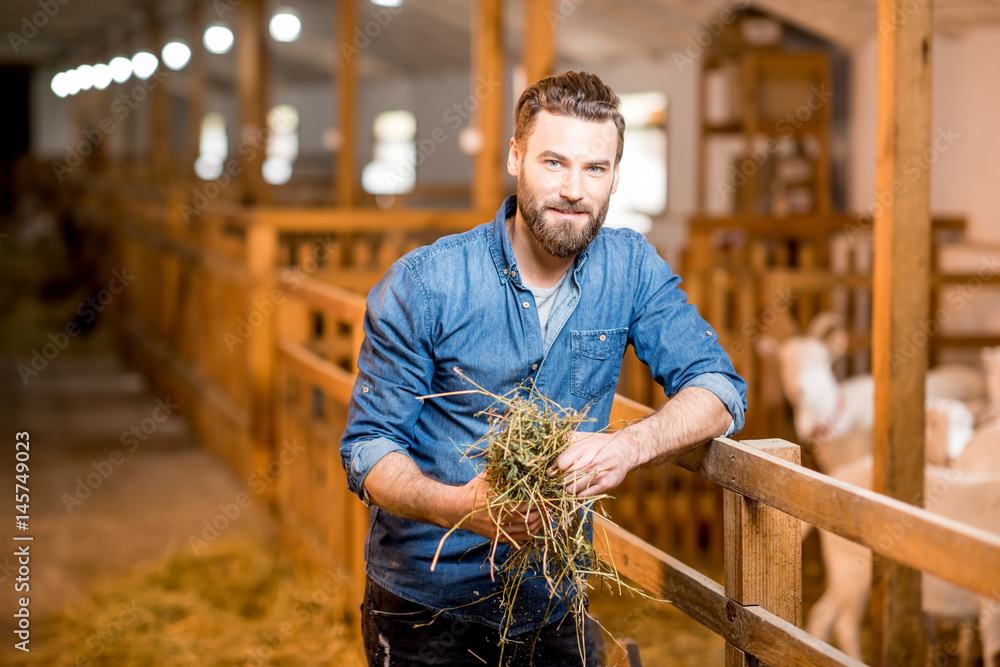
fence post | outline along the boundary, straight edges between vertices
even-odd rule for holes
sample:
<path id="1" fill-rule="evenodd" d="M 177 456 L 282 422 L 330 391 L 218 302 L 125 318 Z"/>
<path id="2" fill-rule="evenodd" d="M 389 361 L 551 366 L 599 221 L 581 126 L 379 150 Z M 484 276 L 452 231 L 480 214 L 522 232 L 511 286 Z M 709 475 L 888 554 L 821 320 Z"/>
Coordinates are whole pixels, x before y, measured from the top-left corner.
<path id="1" fill-rule="evenodd" d="M 787 621 L 801 627 L 802 604 L 801 523 L 797 518 L 726 489 L 724 493 L 724 508 L 725 594 L 735 603 L 744 606 L 759 606 Z M 800 446 L 779 439 L 742 441 L 779 458 L 798 464 L 800 460 Z M 759 665 L 756 658 L 726 643 L 726 667 Z M 762 485 L 770 483 L 766 478 L 756 481 Z"/>
<path id="2" fill-rule="evenodd" d="M 247 377 L 250 385 L 250 449 L 248 460 L 240 462 L 251 470 L 262 467 L 266 469 L 273 458 L 274 450 L 274 399 L 275 319 L 270 312 L 246 342 Z M 247 294 L 246 313 L 253 313 L 258 303 L 269 304 L 274 309 L 271 292 L 274 288 L 274 274 L 277 239 L 277 231 L 274 226 L 254 220 L 246 229 L 246 259 L 250 282 Z M 268 489 L 268 494 L 273 494 L 273 485 Z"/>

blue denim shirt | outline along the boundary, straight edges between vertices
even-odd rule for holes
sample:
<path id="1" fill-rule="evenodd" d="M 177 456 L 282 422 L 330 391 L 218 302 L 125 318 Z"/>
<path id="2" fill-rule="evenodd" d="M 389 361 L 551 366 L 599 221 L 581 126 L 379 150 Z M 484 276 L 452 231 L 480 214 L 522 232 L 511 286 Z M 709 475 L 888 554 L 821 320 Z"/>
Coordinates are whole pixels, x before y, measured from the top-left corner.
<path id="1" fill-rule="evenodd" d="M 597 421 L 584 424 L 581 430 L 599 430 L 607 425 L 624 352 L 629 342 L 670 396 L 691 385 L 709 389 L 728 407 L 733 419 L 730 435 L 743 427 L 747 386 L 734 370 L 715 333 L 678 287 L 680 280 L 641 235 L 631 231 L 604 229 L 575 261 L 564 295 L 551 313 L 544 346 L 531 292 L 523 285 L 504 222 L 516 212 L 514 196 L 504 201 L 493 221 L 409 253 L 394 264 L 369 295 L 358 372 L 340 450 L 350 489 L 364 499 L 364 480 L 375 463 L 391 451 L 409 455 L 424 474 L 448 485 L 464 485 L 477 474 L 476 465 L 462 455 L 488 431 L 487 419 L 476 414 L 492 405 L 489 396 L 462 394 L 418 401 L 419 396 L 472 389 L 453 369 L 458 366 L 471 380 L 499 396 L 531 379 L 538 390 L 562 406 L 587 411 Z M 435 609 L 452 609 L 443 615 L 479 621 L 497 627 L 502 615 L 495 598 L 470 604 L 500 590 L 488 573 L 489 540 L 469 531 L 457 530 L 446 540 L 434 573 L 429 568 L 445 529 L 397 517 L 373 505 L 365 552 L 368 576 L 394 594 Z M 536 628 L 547 615 L 556 620 L 566 612 L 565 602 L 547 612 L 548 594 L 539 578 L 521 587 L 524 608 L 517 611 L 511 635 Z M 501 545 L 496 562 L 506 557 L 507 549 Z"/>

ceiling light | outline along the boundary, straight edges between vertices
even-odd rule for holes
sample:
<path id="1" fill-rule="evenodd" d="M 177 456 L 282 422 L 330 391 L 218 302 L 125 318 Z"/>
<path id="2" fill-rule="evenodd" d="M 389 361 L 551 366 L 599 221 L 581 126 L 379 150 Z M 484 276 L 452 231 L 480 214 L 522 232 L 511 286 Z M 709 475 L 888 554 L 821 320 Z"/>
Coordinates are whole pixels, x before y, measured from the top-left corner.
<path id="1" fill-rule="evenodd" d="M 83 90 L 88 90 L 92 88 L 94 84 L 93 71 L 93 67 L 89 65 L 81 65 L 76 70 L 80 88 Z"/>
<path id="2" fill-rule="evenodd" d="M 232 31 L 225 27 L 216 25 L 210 27 L 205 31 L 203 40 L 205 46 L 211 53 L 218 54 L 226 54 L 231 48 L 234 41 L 234 37 Z"/>
<path id="3" fill-rule="evenodd" d="M 156 69 L 158 64 L 158 60 L 152 53 L 146 52 L 139 52 L 134 55 L 131 62 L 134 74 L 141 79 L 146 79 L 153 74 Z"/>
<path id="4" fill-rule="evenodd" d="M 174 41 L 166 44 L 162 49 L 161 54 L 164 64 L 172 70 L 180 70 L 189 62 L 191 55 L 191 51 L 189 47 L 181 42 Z"/>
<path id="5" fill-rule="evenodd" d="M 118 83 L 123 83 L 132 75 L 133 69 L 132 62 L 127 58 L 119 56 L 112 59 L 109 64 L 113 80 Z"/>
<path id="6" fill-rule="evenodd" d="M 69 83 L 66 74 L 63 72 L 59 72 L 51 79 L 51 89 L 58 97 L 63 98 L 69 94 Z"/>
<path id="7" fill-rule="evenodd" d="M 111 68 L 106 64 L 98 64 L 93 66 L 93 77 L 94 87 L 99 90 L 103 90 L 109 86 L 113 79 Z"/>
<path id="8" fill-rule="evenodd" d="M 301 30 L 301 24 L 300 20 L 296 14 L 289 10 L 285 9 L 280 11 L 273 16 L 269 24 L 269 30 L 271 35 L 276 41 L 283 42 L 293 42 L 299 38 Z"/>

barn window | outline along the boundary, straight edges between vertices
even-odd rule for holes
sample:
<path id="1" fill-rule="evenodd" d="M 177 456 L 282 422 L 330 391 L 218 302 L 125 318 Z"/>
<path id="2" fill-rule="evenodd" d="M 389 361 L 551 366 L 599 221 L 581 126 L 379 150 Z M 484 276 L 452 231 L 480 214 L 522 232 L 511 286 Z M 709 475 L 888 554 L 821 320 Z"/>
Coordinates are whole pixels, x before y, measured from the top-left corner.
<path id="1" fill-rule="evenodd" d="M 652 217 L 663 213 L 666 207 L 667 185 L 667 145 L 666 122 L 667 98 L 661 92 L 621 94 L 622 105 L 621 110 L 626 123 L 623 155 L 619 168 L 619 179 L 617 193 L 611 198 L 607 219 L 607 226 L 631 228 L 646 234 L 652 227 Z"/>
<path id="2" fill-rule="evenodd" d="M 416 177 L 415 169 L 416 159 L 416 120 L 413 112 L 402 110 L 382 112 L 375 117 L 373 128 L 375 141 L 373 152 L 373 161 L 368 163 L 362 171 L 362 186 L 366 192 L 377 195 L 394 195 L 408 193 L 414 188 Z"/>
<path id="3" fill-rule="evenodd" d="M 266 158 L 262 166 L 262 174 L 265 181 L 272 185 L 281 185 L 288 182 L 292 174 L 293 164 L 298 156 L 299 148 L 298 128 L 299 124 L 299 115 L 297 109 L 291 105 L 281 104 L 271 109 L 267 116 L 268 134 Z"/>
<path id="4" fill-rule="evenodd" d="M 204 180 L 212 180 L 221 176 L 228 151 L 228 142 L 225 119 L 221 113 L 211 112 L 205 115 L 201 125 L 199 144 L 199 155 L 195 162 L 194 169 L 197 176 Z"/>

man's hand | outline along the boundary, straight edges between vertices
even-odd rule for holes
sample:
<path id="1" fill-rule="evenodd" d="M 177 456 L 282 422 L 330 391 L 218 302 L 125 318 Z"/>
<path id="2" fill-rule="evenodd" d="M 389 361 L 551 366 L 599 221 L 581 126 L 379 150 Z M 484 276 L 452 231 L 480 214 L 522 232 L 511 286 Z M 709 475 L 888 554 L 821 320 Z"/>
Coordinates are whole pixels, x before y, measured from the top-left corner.
<path id="1" fill-rule="evenodd" d="M 487 506 L 492 493 L 484 474 L 480 473 L 464 486 L 454 487 L 456 514 L 452 526 L 462 521 L 460 527 L 491 539 L 498 539 L 502 542 L 522 542 L 541 532 L 542 516 L 538 509 L 529 509 L 527 504 L 522 504 L 511 512 L 502 512 L 491 517 Z"/>
<path id="2" fill-rule="evenodd" d="M 589 433 L 577 432 L 572 435 L 574 441 L 559 457 L 557 461 L 560 468 L 567 473 L 567 491 L 579 497 L 589 497 L 607 492 L 617 487 L 622 482 L 629 471 L 638 464 L 637 452 L 638 444 L 630 433 L 624 429 L 614 433 Z"/>

